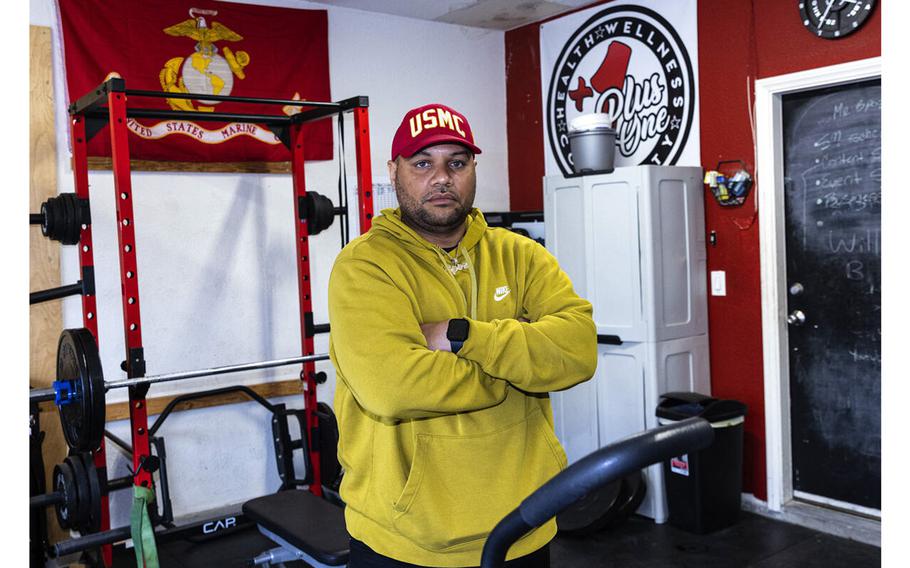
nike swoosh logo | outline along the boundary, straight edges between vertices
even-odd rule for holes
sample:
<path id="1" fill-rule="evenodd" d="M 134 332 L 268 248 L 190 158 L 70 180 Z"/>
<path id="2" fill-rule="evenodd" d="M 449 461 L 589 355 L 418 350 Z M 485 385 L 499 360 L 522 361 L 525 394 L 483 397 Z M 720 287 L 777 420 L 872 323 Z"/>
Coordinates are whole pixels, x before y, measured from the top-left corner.
<path id="1" fill-rule="evenodd" d="M 502 293 L 498 292 L 494 293 L 494 301 L 498 302 L 503 300 L 505 297 L 509 295 L 510 291 L 511 290 L 507 290 Z"/>

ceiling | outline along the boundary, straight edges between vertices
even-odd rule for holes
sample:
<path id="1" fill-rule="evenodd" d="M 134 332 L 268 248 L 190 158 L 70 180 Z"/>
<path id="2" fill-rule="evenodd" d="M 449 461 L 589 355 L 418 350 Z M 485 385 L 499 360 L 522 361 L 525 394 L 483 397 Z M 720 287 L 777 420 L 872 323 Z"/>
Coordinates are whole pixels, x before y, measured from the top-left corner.
<path id="1" fill-rule="evenodd" d="M 499 30 L 507 30 L 538 21 L 593 3 L 593 0 L 557 0 L 553 1 L 537 0 L 310 0 L 317 3 L 366 11 L 459 25 Z"/>

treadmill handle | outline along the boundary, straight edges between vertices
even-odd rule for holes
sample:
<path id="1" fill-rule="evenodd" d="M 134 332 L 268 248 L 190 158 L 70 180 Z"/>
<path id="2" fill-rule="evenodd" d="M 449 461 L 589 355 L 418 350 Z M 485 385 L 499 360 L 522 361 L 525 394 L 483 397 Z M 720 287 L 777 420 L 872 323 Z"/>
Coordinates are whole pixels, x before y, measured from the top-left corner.
<path id="1" fill-rule="evenodd" d="M 507 552 L 512 544 L 533 528 L 540 526 L 592 491 L 650 465 L 684 454 L 705 448 L 713 442 L 714 432 L 709 422 L 702 418 L 695 417 L 641 432 L 604 447 L 588 455 L 553 477 L 529 496 L 494 527 L 483 548 L 481 563 L 481 568 L 499 568 L 503 564 Z"/>

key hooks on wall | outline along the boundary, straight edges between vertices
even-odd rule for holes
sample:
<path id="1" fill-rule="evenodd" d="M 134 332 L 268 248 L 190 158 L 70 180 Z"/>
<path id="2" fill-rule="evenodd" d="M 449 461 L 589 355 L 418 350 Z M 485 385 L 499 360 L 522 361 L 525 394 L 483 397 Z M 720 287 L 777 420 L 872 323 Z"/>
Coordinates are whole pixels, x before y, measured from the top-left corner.
<path id="1" fill-rule="evenodd" d="M 718 162 L 715 170 L 706 171 L 704 182 L 711 190 L 719 205 L 725 207 L 738 206 L 744 203 L 753 180 L 751 175 L 748 171 L 745 163 L 741 160 L 726 160 Z M 726 163 L 728 167 L 723 168 Z"/>

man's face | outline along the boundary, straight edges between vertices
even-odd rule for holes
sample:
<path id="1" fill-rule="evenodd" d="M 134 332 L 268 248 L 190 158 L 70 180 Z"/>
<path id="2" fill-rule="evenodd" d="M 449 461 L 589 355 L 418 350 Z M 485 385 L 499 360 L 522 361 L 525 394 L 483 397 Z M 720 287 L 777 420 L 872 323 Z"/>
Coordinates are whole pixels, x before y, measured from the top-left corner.
<path id="1" fill-rule="evenodd" d="M 441 144 L 425 148 L 408 158 L 399 157 L 389 163 L 390 178 L 395 187 L 403 219 L 416 228 L 428 233 L 443 234 L 456 230 L 463 224 L 473 205 L 476 188 L 475 160 L 471 152 L 459 144 Z"/>

